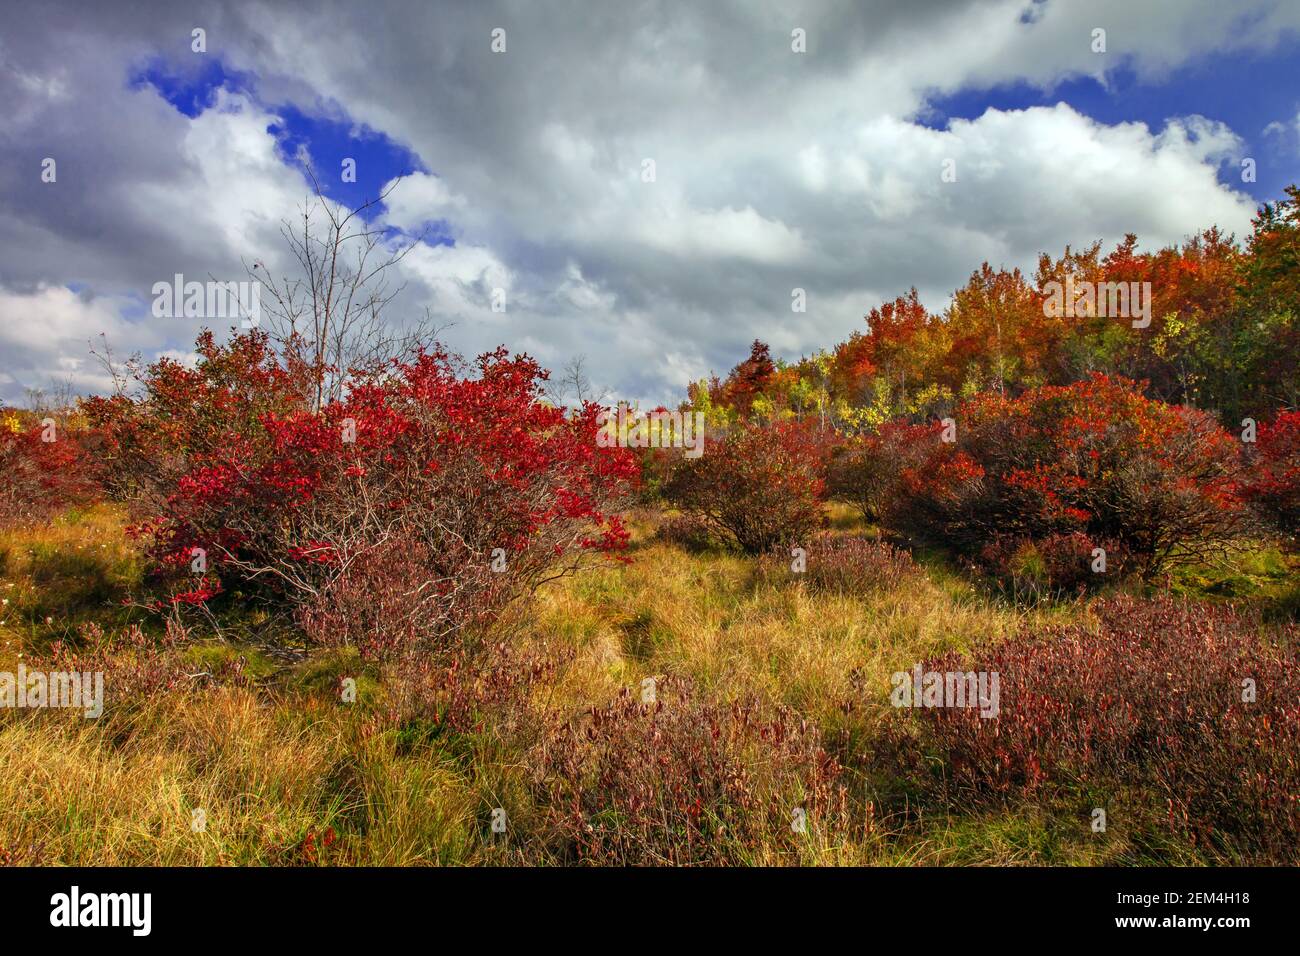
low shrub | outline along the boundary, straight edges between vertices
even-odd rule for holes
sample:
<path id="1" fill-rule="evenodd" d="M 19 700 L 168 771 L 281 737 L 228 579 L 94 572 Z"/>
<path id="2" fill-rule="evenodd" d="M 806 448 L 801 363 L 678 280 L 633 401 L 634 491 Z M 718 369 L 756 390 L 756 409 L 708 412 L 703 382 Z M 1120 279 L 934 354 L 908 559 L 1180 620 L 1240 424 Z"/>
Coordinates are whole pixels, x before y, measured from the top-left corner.
<path id="1" fill-rule="evenodd" d="M 713 543 L 713 533 L 708 522 L 698 515 L 686 514 L 665 519 L 657 528 L 655 534 L 656 539 L 681 548 L 693 553 L 697 553 L 707 550 Z"/>
<path id="2" fill-rule="evenodd" d="M 93 437 L 83 429 L 71 429 L 49 417 L 44 423 L 27 421 L 12 412 L 0 420 L 0 497 L 0 527 L 44 521 L 70 506 L 83 506 L 93 503 L 100 495 L 99 470 L 92 454 Z"/>
<path id="3" fill-rule="evenodd" d="M 1293 625 L 1265 639 L 1255 616 L 1229 606 L 1124 598 L 1097 601 L 1098 628 L 1076 623 L 1020 636 L 965 664 L 955 654 L 925 663 L 925 671 L 982 671 L 999 674 L 1000 696 L 997 716 L 983 719 L 977 709 L 942 707 L 916 709 L 893 725 L 908 775 L 955 805 L 1038 794 L 1047 789 L 1076 786 L 1129 785 L 1152 792 L 1169 825 L 1212 850 L 1234 846 L 1252 860 L 1296 863 L 1300 841 L 1300 660 L 1295 649 L 1300 630 Z M 925 752 L 939 756 L 938 770 L 920 756 Z"/>
<path id="4" fill-rule="evenodd" d="M 1123 577 L 1126 569 L 1123 548 L 1115 542 L 1097 542 L 1082 532 L 1077 531 L 1066 534 L 1050 534 L 1040 540 L 996 538 L 982 548 L 973 563 L 973 571 L 989 575 L 1000 587 L 1018 596 L 1059 597 L 1095 591 Z"/>
<path id="5" fill-rule="evenodd" d="M 747 552 L 755 555 L 809 538 L 822 522 L 821 500 L 824 484 L 820 476 L 822 466 L 817 439 L 806 427 L 793 423 L 766 425 L 738 424 L 722 435 L 708 437 L 702 456 L 678 461 L 664 490 L 668 500 L 685 512 L 696 515 Z"/>
<path id="6" fill-rule="evenodd" d="M 800 848 L 812 840 L 820 845 L 847 826 L 847 797 L 838 763 L 824 749 L 816 726 L 786 710 L 749 696 L 731 703 L 710 699 L 689 682 L 670 677 L 658 682 L 655 702 L 643 703 L 627 691 L 568 725 L 548 745 L 537 798 L 548 808 L 554 850 L 560 861 L 620 865 L 677 865 L 799 861 Z"/>
<path id="7" fill-rule="evenodd" d="M 521 650 L 502 643 L 467 654 L 458 650 L 445 660 L 407 658 L 386 667 L 387 704 L 373 718 L 375 730 L 396 731 L 403 750 L 435 746 L 480 772 L 495 774 L 479 783 L 509 807 L 511 844 L 528 862 L 638 865 L 737 864 L 756 860 L 795 862 L 810 840 L 819 848 L 847 829 L 847 797 L 838 763 L 823 747 L 818 727 L 786 709 L 750 696 L 730 702 L 711 697 L 690 681 L 671 676 L 658 679 L 653 702 L 625 690 L 606 704 L 592 707 L 571 718 L 546 706 L 557 675 L 571 658 L 544 650 Z"/>
<path id="8" fill-rule="evenodd" d="M 794 580 L 803 581 L 811 590 L 847 594 L 862 594 L 887 592 L 903 585 L 920 572 L 909 553 L 888 543 L 860 536 L 837 536 L 822 534 L 807 542 L 803 557 L 804 569 L 801 573 L 792 569 L 794 558 L 785 551 L 763 555 L 758 564 L 758 578 L 762 583 L 773 584 Z"/>
<path id="9" fill-rule="evenodd" d="M 384 671 L 387 700 L 378 717 L 377 727 L 396 728 L 403 746 L 411 748 L 448 735 L 490 735 L 495 744 L 519 754 L 537 745 L 556 724 L 552 716 L 532 703 L 533 690 L 553 680 L 558 670 L 570 660 L 565 654 L 515 649 L 505 642 L 473 648 L 457 648 L 441 658 L 406 657 L 389 664 Z"/>
<path id="10" fill-rule="evenodd" d="M 186 691 L 194 691 L 216 686 L 247 686 L 243 657 L 227 657 L 215 668 L 194 667 L 185 656 L 185 651 L 194 645 L 191 635 L 179 622 L 170 619 L 161 635 L 150 635 L 134 624 L 117 631 L 110 631 L 94 623 L 81 624 L 73 641 L 55 641 L 47 649 L 31 654 L 24 662 L 29 672 L 102 674 L 103 718 L 111 723 L 151 700 Z"/>

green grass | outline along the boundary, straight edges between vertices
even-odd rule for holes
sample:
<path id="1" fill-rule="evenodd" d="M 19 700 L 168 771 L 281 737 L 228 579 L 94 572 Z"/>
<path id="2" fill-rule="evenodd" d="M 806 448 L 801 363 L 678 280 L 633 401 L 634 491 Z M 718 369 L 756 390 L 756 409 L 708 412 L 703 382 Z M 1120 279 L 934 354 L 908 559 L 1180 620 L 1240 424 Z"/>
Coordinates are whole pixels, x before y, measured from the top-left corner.
<path id="1" fill-rule="evenodd" d="M 1270 618 L 1296 620 L 1300 605 L 1300 555 L 1288 555 L 1269 543 L 1259 543 L 1253 547 L 1241 549 L 1226 562 L 1178 567 L 1170 574 L 1170 588 L 1175 593 L 1206 600 L 1230 600 L 1259 605 Z"/>

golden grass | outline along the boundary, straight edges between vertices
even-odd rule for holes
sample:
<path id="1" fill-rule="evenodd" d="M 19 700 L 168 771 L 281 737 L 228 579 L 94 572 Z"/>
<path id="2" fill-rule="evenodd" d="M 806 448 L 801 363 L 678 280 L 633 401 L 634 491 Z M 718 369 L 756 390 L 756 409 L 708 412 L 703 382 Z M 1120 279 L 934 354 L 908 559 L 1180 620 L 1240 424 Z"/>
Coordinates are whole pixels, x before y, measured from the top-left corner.
<path id="1" fill-rule="evenodd" d="M 887 704 L 890 675 L 932 655 L 997 642 L 1035 619 L 1068 613 L 1058 608 L 1028 612 L 1001 606 L 970 593 L 957 598 L 922 574 L 909 587 L 873 597 L 810 594 L 794 579 L 788 586 L 755 586 L 752 559 L 721 552 L 690 556 L 667 544 L 647 543 L 636 547 L 633 565 L 606 569 L 565 581 L 538 595 L 531 634 L 566 646 L 577 655 L 563 686 L 575 708 L 603 698 L 622 686 L 636 686 L 642 677 L 667 672 L 689 676 L 704 686 L 728 692 L 757 691 L 815 717 L 825 717 L 850 695 L 867 706 Z M 873 689 L 864 696 L 858 688 Z"/>
<path id="2" fill-rule="evenodd" d="M 120 602 L 140 579 L 140 555 L 123 534 L 123 513 L 113 506 L 100 506 L 84 511 L 72 511 L 41 527 L 0 530 L 0 602 L 0 647 L 74 636 L 78 624 L 89 619 L 112 621 L 122 617 Z"/>
<path id="3" fill-rule="evenodd" d="M 392 865 L 494 863 L 538 858 L 516 842 L 527 837 L 532 819 L 520 757 L 482 747 L 467 756 L 436 745 L 403 748 L 391 733 L 367 732 L 368 705 L 345 706 L 312 669 L 320 663 L 277 674 L 269 687 L 166 695 L 114 720 L 88 721 L 70 713 L 0 714 L 0 846 L 18 859 L 57 864 L 176 865 L 311 863 L 302 841 L 315 832 L 321 863 Z M 866 733 L 887 707 L 890 674 L 935 654 L 996 643 L 1037 618 L 1078 612 L 1072 607 L 1027 612 L 993 602 L 939 572 L 920 573 L 909 586 L 871 597 L 809 594 L 800 583 L 756 586 L 753 560 L 721 551 L 695 556 L 651 539 L 651 520 L 634 521 L 633 561 L 553 583 L 540 592 L 524 616 L 519 642 L 565 652 L 568 662 L 539 693 L 551 711 L 574 716 L 653 675 L 676 673 L 724 697 L 754 692 L 790 706 L 831 731 L 847 725 Z M 0 625 L 0 669 L 12 669 L 24 648 L 72 630 L 77 620 L 103 613 L 89 598 L 128 587 L 139 566 L 136 554 L 122 540 L 120 514 L 99 509 L 43 528 L 0 534 L 0 595 L 12 595 Z M 854 843 L 811 847 L 806 862 L 836 864 L 1104 862 L 1097 843 L 1052 833 L 1040 810 L 1028 808 L 985 819 L 928 819 L 899 832 L 866 828 Z M 487 833 L 486 814 L 504 805 L 519 836 L 504 849 Z M 757 846 L 750 863 L 772 862 L 774 854 Z M 836 532 L 853 528 L 851 517 L 836 514 Z M 194 831 L 192 813 L 206 813 L 206 829 Z M 329 827 L 338 833 L 331 847 L 319 847 Z"/>
<path id="4" fill-rule="evenodd" d="M 338 843 L 321 853 L 321 862 L 391 865 L 465 861 L 470 850 L 467 787 L 448 768 L 396 757 L 390 746 L 349 739 L 339 720 L 306 722 L 283 707 L 269 707 L 250 691 L 221 690 L 194 699 L 166 698 L 136 717 L 130 739 L 120 743 L 108 740 L 100 727 L 79 717 L 19 717 L 5 722 L 0 739 L 0 844 L 20 858 L 45 864 L 112 865 L 206 865 L 310 862 L 299 848 L 307 834 L 337 827 Z M 203 811 L 205 826 L 196 830 L 194 811 Z"/>

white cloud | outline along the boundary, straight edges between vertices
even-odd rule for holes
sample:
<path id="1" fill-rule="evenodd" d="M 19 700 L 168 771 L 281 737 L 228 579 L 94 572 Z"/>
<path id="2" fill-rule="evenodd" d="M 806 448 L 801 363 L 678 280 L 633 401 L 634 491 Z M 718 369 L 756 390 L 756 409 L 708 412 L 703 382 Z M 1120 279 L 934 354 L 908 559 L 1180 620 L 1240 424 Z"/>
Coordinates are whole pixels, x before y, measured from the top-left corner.
<path id="1" fill-rule="evenodd" d="M 1045 87 L 1128 64 L 1141 76 L 1156 76 L 1207 51 L 1268 47 L 1300 23 L 1300 5 L 1260 0 L 1247 7 L 1208 0 L 1037 5 L 1035 23 L 1020 22 L 1026 0 L 880 4 L 832 3 L 655 6 L 631 23 L 622 11 L 593 6 L 573 15 L 486 2 L 447 13 L 416 2 L 386 4 L 384 17 L 351 4 L 297 5 L 208 4 L 227 65 L 256 74 L 261 100 L 338 111 L 411 147 L 431 171 L 406 177 L 388 199 L 383 224 L 413 232 L 429 221 L 448 221 L 456 246 L 417 247 L 398 268 L 407 288 L 389 310 L 395 320 L 431 309 L 452 346 L 471 353 L 504 343 L 555 366 L 584 351 L 605 380 L 633 399 L 670 400 L 685 381 L 735 364 L 756 334 L 787 355 L 844 339 L 872 305 L 915 284 L 933 305 L 983 261 L 1032 267 L 1036 253 L 1137 232 L 1147 247 L 1175 241 L 1210 224 L 1245 232 L 1254 203 L 1216 180 L 1216 170 L 1242 148 L 1232 129 L 1197 117 L 1177 118 L 1162 129 L 1098 123 L 1065 106 L 986 114 L 939 131 L 914 123 L 931 93 L 1020 80 Z M 174 274 L 243 278 L 241 258 L 287 270 L 279 220 L 292 217 L 307 191 L 266 130 L 274 113 L 246 95 L 227 94 L 195 120 L 182 116 L 150 89 L 124 84 L 129 67 L 187 37 L 196 11 L 177 4 L 140 14 L 79 11 L 66 30 L 24 20 L 0 51 L 0 147 L 17 159 L 0 173 L 0 244 L 11 253 L 0 266 L 0 325 L 13 326 L 16 300 L 54 295 L 55 322 L 82 332 L 101 320 L 129 348 L 186 350 L 194 329 L 123 320 L 154 281 Z M 86 356 L 76 337 L 55 334 L 0 359 L 11 380 L 59 369 L 59 360 Z M 25 174 L 50 149 L 60 157 L 59 187 L 41 192 Z M 50 291 L 72 281 L 99 293 L 90 306 Z M 488 30 L 509 21 L 509 53 L 490 53 Z M 790 24 L 808 29 L 808 53 L 789 51 Z M 790 289 L 807 289 L 809 313 L 790 313 Z M 1095 26 L 1107 29 L 1107 54 L 1089 49 Z M 491 289 L 507 289 L 507 312 L 491 312 Z M 940 163 L 956 159 L 958 182 L 940 182 Z M 656 182 L 639 180 L 644 158 L 656 160 Z"/>
<path id="2" fill-rule="evenodd" d="M 132 308 L 132 301 L 110 297 L 84 297 L 63 286 L 41 286 L 29 292 L 17 292 L 0 286 L 0 353 L 6 357 L 0 373 L 0 393 L 13 402 L 27 388 L 48 388 L 53 384 L 70 383 L 78 391 L 102 391 L 111 387 L 111 379 L 90 359 L 91 344 L 99 345 L 101 333 L 113 344 L 128 342 L 144 348 L 156 347 L 161 341 L 160 337 L 122 318 L 122 313 Z"/>
<path id="3" fill-rule="evenodd" d="M 267 265 L 275 264 L 273 253 L 283 252 L 282 243 L 271 242 L 284 219 L 292 219 L 308 194 L 301 173 L 285 165 L 277 152 L 275 139 L 266 129 L 277 117 L 255 105 L 246 95 L 219 91 L 216 105 L 184 124 L 178 152 L 187 174 L 176 182 L 137 181 L 123 186 L 123 198 L 130 209 L 170 237 L 178 248 L 200 248 L 225 269 L 218 280 L 241 279 L 246 275 L 240 260 L 271 256 Z M 141 91 L 139 96 L 154 96 L 153 92 Z"/>
<path id="4" fill-rule="evenodd" d="M 439 320 L 499 323 L 503 314 L 492 310 L 494 289 L 504 291 L 507 316 L 512 306 L 514 285 L 511 271 L 486 247 L 465 245 L 431 247 L 420 243 L 401 261 L 403 274 L 419 281 L 427 293 L 431 309 Z"/>
<path id="5" fill-rule="evenodd" d="M 418 172 L 386 183 L 381 191 L 388 193 L 385 205 L 387 212 L 385 219 L 387 223 L 408 232 L 416 232 L 428 223 L 463 216 L 466 210 L 465 198 L 453 194 L 442 179 L 434 175 Z"/>
<path id="6" fill-rule="evenodd" d="M 652 206 L 632 218 L 628 232 L 614 235 L 612 239 L 631 238 L 651 249 L 686 259 L 709 260 L 743 259 L 760 264 L 795 264 L 806 257 L 810 250 L 799 230 L 791 228 L 784 223 L 763 217 L 750 206 L 739 209 L 728 207 L 716 210 L 694 210 L 666 204 Z"/>

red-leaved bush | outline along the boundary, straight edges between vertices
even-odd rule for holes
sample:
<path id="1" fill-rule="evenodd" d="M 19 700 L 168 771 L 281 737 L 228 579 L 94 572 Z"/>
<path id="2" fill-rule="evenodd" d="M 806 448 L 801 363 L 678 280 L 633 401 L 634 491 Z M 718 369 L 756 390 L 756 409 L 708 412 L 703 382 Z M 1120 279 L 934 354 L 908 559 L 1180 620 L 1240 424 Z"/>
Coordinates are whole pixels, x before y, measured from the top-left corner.
<path id="1" fill-rule="evenodd" d="M 1262 425 L 1258 432 L 1253 466 L 1247 488 L 1247 496 L 1271 521 L 1293 546 L 1300 531 L 1300 410 L 1279 413 L 1273 422 Z"/>
<path id="2" fill-rule="evenodd" d="M 992 577 L 996 583 L 1020 597 L 1058 597 L 1096 590 L 1126 573 L 1126 562 L 1123 547 L 1116 541 L 1096 541 L 1080 530 L 1068 533 L 1055 533 L 1036 540 L 1030 538 L 1014 539 L 998 537 L 984 546 L 974 560 L 975 569 Z"/>
<path id="3" fill-rule="evenodd" d="M 96 464 L 89 450 L 93 438 L 83 430 L 73 430 L 49 418 L 44 424 L 21 422 L 16 415 L 0 424 L 0 527 L 29 522 L 45 520 L 64 508 L 91 503 L 100 493 Z"/>
<path id="4" fill-rule="evenodd" d="M 755 554 L 807 540 L 822 523 L 821 501 L 824 485 L 821 477 L 823 456 L 817 437 L 806 426 L 790 423 L 768 425 L 745 423 L 734 426 L 723 434 L 707 436 L 702 456 L 679 460 L 664 488 L 665 497 L 683 511 L 699 516 L 746 551 Z"/>
<path id="5" fill-rule="evenodd" d="M 136 518 L 158 516 L 196 464 L 218 459 L 230 452 L 232 444 L 270 444 L 263 423 L 267 417 L 306 410 L 303 381 L 282 367 L 264 332 L 233 336 L 227 344 L 218 344 L 211 332 L 205 330 L 196 341 L 197 364 L 192 369 L 164 357 L 139 374 L 140 398 L 121 394 L 91 397 L 82 406 L 91 423 L 102 430 L 106 482 L 111 493 L 128 503 Z"/>
<path id="6" fill-rule="evenodd" d="M 1170 826 L 1192 834 L 1200 845 L 1222 849 L 1231 840 L 1255 859 L 1295 861 L 1300 833 L 1300 663 L 1295 646 L 1300 633 L 1294 624 L 1268 637 L 1257 617 L 1229 606 L 1124 598 L 1094 603 L 1100 627 L 1071 623 L 1013 639 L 971 661 L 952 655 L 925 663 L 925 671 L 984 671 L 1000 675 L 998 715 L 983 719 L 976 708 L 919 708 L 899 725 L 905 766 L 925 785 L 960 803 L 1007 796 L 1029 796 L 1051 786 L 1126 784 L 1155 791 Z M 926 750 L 942 757 L 937 766 L 919 758 Z"/>
<path id="7" fill-rule="evenodd" d="M 933 427 L 897 421 L 884 423 L 876 433 L 865 433 L 847 438 L 844 443 L 833 450 L 826 467 L 825 477 L 828 496 L 834 500 L 844 502 L 856 508 L 866 521 L 880 522 L 895 493 L 903 469 L 916 469 L 931 451 L 927 440 Z"/>
<path id="8" fill-rule="evenodd" d="M 252 333 L 219 347 L 207 336 L 199 341 L 200 360 L 194 370 L 163 360 L 146 370 L 143 400 L 109 399 L 92 404 L 90 411 L 104 427 L 126 491 L 144 516 L 136 531 L 147 537 L 172 602 L 202 602 L 235 585 L 294 607 L 313 641 L 354 645 L 374 654 L 407 650 L 439 640 L 461 626 L 490 617 L 514 596 L 626 544 L 627 534 L 615 513 L 635 475 L 635 464 L 623 449 L 598 447 L 595 404 L 571 414 L 540 401 L 544 371 L 527 356 L 509 356 L 503 349 L 481 356 L 471 369 L 441 348 L 379 373 L 357 375 L 346 398 L 313 411 L 303 406 L 293 376 L 280 365 L 264 337 Z"/>
<path id="9" fill-rule="evenodd" d="M 1239 444 L 1205 412 L 1147 399 L 1133 382 L 1098 375 L 1066 387 L 1041 387 L 1012 399 L 990 392 L 966 403 L 955 413 L 956 439 L 945 443 L 937 423 L 924 440 L 930 450 L 920 463 L 904 467 L 885 520 L 899 530 L 944 543 L 973 557 L 998 539 L 1039 541 L 1054 536 L 1083 533 L 1092 541 L 1115 541 L 1124 554 L 1124 566 L 1149 578 L 1170 561 L 1201 557 L 1231 543 L 1247 527 Z"/>

